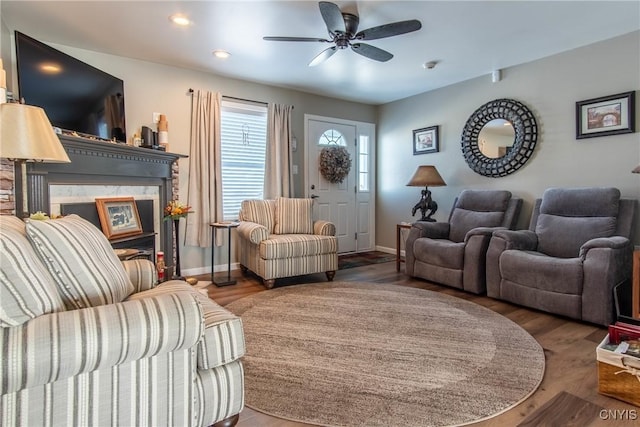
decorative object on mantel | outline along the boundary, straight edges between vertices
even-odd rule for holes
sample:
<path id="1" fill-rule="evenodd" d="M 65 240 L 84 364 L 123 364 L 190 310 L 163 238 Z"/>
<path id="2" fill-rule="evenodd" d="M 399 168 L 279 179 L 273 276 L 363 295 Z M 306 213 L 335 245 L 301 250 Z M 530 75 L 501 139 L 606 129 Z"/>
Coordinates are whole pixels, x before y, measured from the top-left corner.
<path id="1" fill-rule="evenodd" d="M 55 133 L 49 120 L 42 108 L 18 103 L 1 103 L 0 108 L 0 152 L 2 157 L 13 161 L 20 166 L 22 189 L 22 212 L 17 216 L 28 217 L 29 213 L 27 187 L 27 177 L 26 162 L 61 163 L 70 163 L 70 160 L 58 137 Z"/>
<path id="2" fill-rule="evenodd" d="M 190 206 L 183 204 L 177 200 L 174 200 L 169 202 L 167 206 L 164 209 L 164 221 L 172 220 L 173 224 L 173 229 L 175 237 L 175 254 L 176 254 L 174 275 L 173 275 L 172 279 L 177 280 L 185 280 L 181 275 L 180 267 L 179 234 L 179 222 L 180 218 L 186 218 L 187 214 L 192 213 Z"/>
<path id="3" fill-rule="evenodd" d="M 7 99 L 6 94 L 7 94 L 6 87 L 6 73 L 3 67 L 2 59 L 0 57 L 0 104 L 5 103 L 6 103 Z"/>
<path id="4" fill-rule="evenodd" d="M 635 167 L 632 171 L 632 173 L 640 173 L 640 163 L 639 165 Z"/>
<path id="5" fill-rule="evenodd" d="M 628 92 L 576 102 L 576 139 L 631 133 L 635 132 L 635 91 Z"/>
<path id="6" fill-rule="evenodd" d="M 342 183 L 349 173 L 351 168 L 351 159 L 346 147 L 340 146 L 327 146 L 321 150 L 319 162 L 320 171 L 323 177 L 332 183 Z"/>
<path id="7" fill-rule="evenodd" d="M 428 186 L 446 186 L 446 184 L 440 175 L 435 166 L 429 165 L 420 165 L 407 185 L 408 186 L 423 186 L 426 188 L 421 191 L 421 198 L 417 204 L 412 208 L 412 216 L 415 216 L 416 211 L 419 209 L 422 215 L 420 221 L 436 222 L 432 217 L 437 210 L 438 206 L 436 202 L 431 199 L 431 190 L 428 190 Z"/>
<path id="8" fill-rule="evenodd" d="M 96 198 L 95 201 L 102 230 L 108 239 L 126 237 L 141 234 L 143 233 L 141 222 L 138 211 L 137 206 L 133 197 L 118 197 L 114 198 Z"/>

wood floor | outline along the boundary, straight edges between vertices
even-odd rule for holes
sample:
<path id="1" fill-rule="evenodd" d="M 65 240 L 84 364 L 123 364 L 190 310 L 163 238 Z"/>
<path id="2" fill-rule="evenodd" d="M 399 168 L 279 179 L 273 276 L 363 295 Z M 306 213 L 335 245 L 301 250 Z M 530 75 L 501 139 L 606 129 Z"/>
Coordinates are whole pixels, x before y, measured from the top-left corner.
<path id="1" fill-rule="evenodd" d="M 465 299 L 486 307 L 509 318 L 529 332 L 544 348 L 546 359 L 546 370 L 542 384 L 533 395 L 516 407 L 494 418 L 473 424 L 475 426 L 577 426 L 640 426 L 640 409 L 629 404 L 598 394 L 595 349 L 607 333 L 605 328 L 578 322 L 510 304 L 483 296 L 474 295 L 424 281 L 410 278 L 403 273 L 395 271 L 395 261 L 338 271 L 334 280 L 388 283 L 431 290 Z M 237 299 L 259 292 L 267 292 L 258 278 L 251 276 L 243 276 L 238 269 L 232 273 L 238 284 L 220 288 L 213 286 L 207 287 L 209 297 L 223 306 Z M 276 418 L 245 407 L 241 414 L 237 427 L 300 427 L 309 425 Z M 316 274 L 295 278 L 276 280 L 276 287 L 297 284 L 327 281 L 324 274 Z M 210 280 L 209 275 L 197 277 L 204 281 Z"/>

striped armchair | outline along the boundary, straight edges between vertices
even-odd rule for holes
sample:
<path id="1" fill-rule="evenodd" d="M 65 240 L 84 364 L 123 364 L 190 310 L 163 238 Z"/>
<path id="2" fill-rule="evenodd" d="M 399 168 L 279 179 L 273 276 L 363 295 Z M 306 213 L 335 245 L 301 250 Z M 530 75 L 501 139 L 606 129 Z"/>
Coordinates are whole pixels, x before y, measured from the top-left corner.
<path id="1" fill-rule="evenodd" d="M 332 281 L 338 267 L 337 242 L 335 235 L 335 227 L 333 223 L 321 220 L 313 221 L 312 216 L 313 199 L 300 199 L 279 197 L 275 200 L 246 200 L 242 202 L 238 230 L 241 268 L 243 272 L 250 270 L 261 277 L 266 288 L 272 288 L 277 278 L 288 277 L 321 272 L 325 272 L 328 280 Z"/>
<path id="2" fill-rule="evenodd" d="M 156 286 L 156 272 L 152 263 L 146 260 L 119 261 L 104 235 L 87 221 L 72 215 L 63 219 L 25 222 L 13 216 L 0 216 L 0 292 L 0 426 L 134 425 L 139 426 L 179 425 L 184 426 L 234 425 L 243 406 L 243 373 L 241 359 L 245 349 L 241 320 L 183 281 L 169 281 Z"/>

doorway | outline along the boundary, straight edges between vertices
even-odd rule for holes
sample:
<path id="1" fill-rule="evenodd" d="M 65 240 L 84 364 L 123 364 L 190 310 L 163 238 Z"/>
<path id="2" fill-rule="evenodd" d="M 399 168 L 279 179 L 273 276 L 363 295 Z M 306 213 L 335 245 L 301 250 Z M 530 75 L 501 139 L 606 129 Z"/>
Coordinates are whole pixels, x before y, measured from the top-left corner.
<path id="1" fill-rule="evenodd" d="M 374 199 L 375 179 L 374 136 L 375 128 L 374 124 L 317 116 L 305 115 L 305 196 L 315 198 L 314 209 L 315 218 L 329 221 L 335 224 L 339 253 L 348 253 L 374 250 L 375 206 Z M 351 167 L 348 174 L 339 182 L 332 183 L 321 174 L 319 166 L 322 150 L 328 147 L 343 147 L 348 153 L 351 160 Z"/>

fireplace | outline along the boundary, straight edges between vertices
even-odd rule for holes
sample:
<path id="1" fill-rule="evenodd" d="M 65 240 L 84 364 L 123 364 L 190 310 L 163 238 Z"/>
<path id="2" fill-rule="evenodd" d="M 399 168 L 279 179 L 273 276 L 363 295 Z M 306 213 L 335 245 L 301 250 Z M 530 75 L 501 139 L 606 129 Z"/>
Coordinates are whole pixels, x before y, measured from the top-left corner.
<path id="1" fill-rule="evenodd" d="M 153 207 L 153 231 L 156 235 L 154 244 L 155 249 L 171 253 L 174 245 L 171 223 L 162 221 L 162 209 L 169 201 L 177 197 L 177 159 L 187 156 L 114 143 L 91 140 L 70 136 L 60 136 L 61 142 L 72 162 L 64 164 L 48 163 L 29 163 L 27 169 L 28 200 L 29 212 L 41 211 L 56 214 L 61 213 L 61 206 L 79 203 L 92 204 L 97 197 L 110 197 L 131 196 L 138 200 L 150 200 Z M 17 194 L 16 205 L 22 206 L 22 194 Z M 20 188 L 20 174 L 16 174 L 16 188 Z"/>

